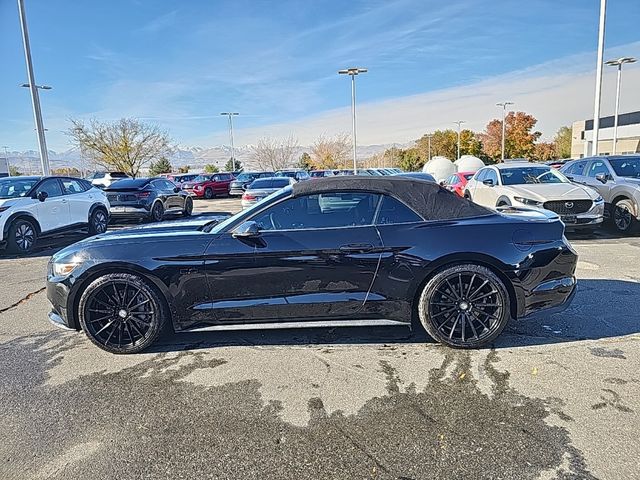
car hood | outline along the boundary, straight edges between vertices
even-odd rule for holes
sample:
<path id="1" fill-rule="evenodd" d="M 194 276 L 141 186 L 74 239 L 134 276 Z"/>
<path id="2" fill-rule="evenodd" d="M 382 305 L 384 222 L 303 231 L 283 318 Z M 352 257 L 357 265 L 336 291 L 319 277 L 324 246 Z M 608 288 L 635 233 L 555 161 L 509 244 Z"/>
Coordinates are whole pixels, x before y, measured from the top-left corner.
<path id="1" fill-rule="evenodd" d="M 11 198 L 7 199 L 0 199 L 0 207 L 11 207 L 16 205 L 20 203 L 22 203 L 23 198 Z"/>
<path id="2" fill-rule="evenodd" d="M 538 184 L 514 185 L 505 187 L 515 196 L 521 196 L 533 200 L 543 202 L 551 200 L 578 200 L 587 198 L 594 200 L 598 195 L 596 191 L 589 188 L 574 184 L 566 183 L 551 183 L 543 184 Z"/>
<path id="3" fill-rule="evenodd" d="M 630 185 L 636 187 L 640 187 L 640 178 L 628 177 L 619 177 L 622 181 L 623 184 Z"/>

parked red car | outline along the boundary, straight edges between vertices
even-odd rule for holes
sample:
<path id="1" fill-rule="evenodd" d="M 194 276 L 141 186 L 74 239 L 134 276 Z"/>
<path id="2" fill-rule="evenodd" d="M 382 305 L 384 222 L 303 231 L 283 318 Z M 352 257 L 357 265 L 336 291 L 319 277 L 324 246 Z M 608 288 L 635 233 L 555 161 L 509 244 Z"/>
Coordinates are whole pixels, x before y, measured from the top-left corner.
<path id="1" fill-rule="evenodd" d="M 231 173 L 218 173 L 216 174 L 201 174 L 192 181 L 183 184 L 182 188 L 190 194 L 196 197 L 201 198 L 210 199 L 218 195 L 229 196 L 230 183 L 235 179 Z"/>
<path id="2" fill-rule="evenodd" d="M 458 172 L 453 174 L 445 180 L 444 185 L 445 188 L 455 193 L 460 197 L 464 197 L 464 189 L 468 181 L 474 176 L 475 172 Z"/>

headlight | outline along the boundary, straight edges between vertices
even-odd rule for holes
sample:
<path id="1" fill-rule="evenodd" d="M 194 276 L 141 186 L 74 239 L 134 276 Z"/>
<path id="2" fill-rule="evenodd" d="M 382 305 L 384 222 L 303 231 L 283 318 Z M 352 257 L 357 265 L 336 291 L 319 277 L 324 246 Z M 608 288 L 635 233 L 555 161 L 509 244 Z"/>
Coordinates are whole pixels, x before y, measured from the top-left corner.
<path id="1" fill-rule="evenodd" d="M 542 206 L 544 202 L 541 202 L 534 200 L 522 197 L 517 197 L 517 196 L 513 199 L 520 203 L 527 205 L 534 206 Z"/>
<path id="2" fill-rule="evenodd" d="M 61 258 L 56 258 L 52 259 L 50 267 L 51 267 L 51 273 L 56 277 L 65 277 L 72 273 L 78 266 L 82 264 L 82 259 L 79 255 L 68 256 L 68 255 Z"/>
<path id="3" fill-rule="evenodd" d="M 598 196 L 594 201 L 594 203 L 603 203 L 604 201 L 602 196 Z"/>

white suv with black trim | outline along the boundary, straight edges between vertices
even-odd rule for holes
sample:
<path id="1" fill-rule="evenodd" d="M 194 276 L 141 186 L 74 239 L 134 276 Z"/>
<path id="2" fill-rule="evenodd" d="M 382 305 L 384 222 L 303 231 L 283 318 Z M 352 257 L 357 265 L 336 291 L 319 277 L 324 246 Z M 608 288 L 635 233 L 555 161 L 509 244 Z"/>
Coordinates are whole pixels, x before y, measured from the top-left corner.
<path id="1" fill-rule="evenodd" d="M 506 207 L 530 207 L 549 210 L 558 214 L 568 230 L 592 231 L 603 222 L 604 204 L 602 196 L 594 189 L 570 182 L 563 174 L 547 165 L 524 161 L 505 161 L 507 162 L 483 167 L 466 183 L 464 196 L 478 204 L 491 208 Z"/>
<path id="2" fill-rule="evenodd" d="M 38 238 L 87 228 L 90 234 L 105 233 L 109 220 L 109 203 L 103 191 L 95 187 L 87 180 L 69 177 L 53 176 L 44 177 L 30 176 L 0 178 L 0 246 L 14 253 L 28 253 L 34 248 Z"/>

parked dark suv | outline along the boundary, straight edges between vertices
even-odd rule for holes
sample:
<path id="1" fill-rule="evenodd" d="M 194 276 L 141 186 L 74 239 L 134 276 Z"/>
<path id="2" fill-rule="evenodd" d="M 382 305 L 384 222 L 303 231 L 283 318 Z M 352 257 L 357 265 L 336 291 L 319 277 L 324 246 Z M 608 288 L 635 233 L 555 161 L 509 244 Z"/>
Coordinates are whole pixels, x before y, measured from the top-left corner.
<path id="1" fill-rule="evenodd" d="M 248 186 L 255 180 L 259 178 L 273 177 L 275 172 L 241 172 L 230 184 L 229 195 L 243 195 Z"/>
<path id="2" fill-rule="evenodd" d="M 166 213 L 181 213 L 186 216 L 192 215 L 193 201 L 189 194 L 170 181 L 162 178 L 143 178 L 141 179 L 127 179 L 119 181 L 104 189 L 111 206 L 110 211 L 112 218 L 125 217 L 136 217 L 148 219 L 155 221 L 161 221 Z"/>

